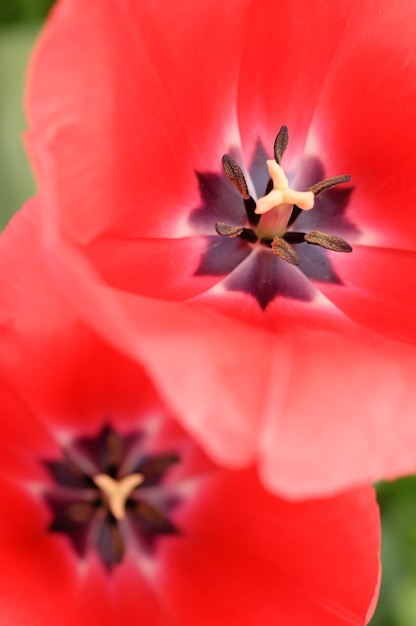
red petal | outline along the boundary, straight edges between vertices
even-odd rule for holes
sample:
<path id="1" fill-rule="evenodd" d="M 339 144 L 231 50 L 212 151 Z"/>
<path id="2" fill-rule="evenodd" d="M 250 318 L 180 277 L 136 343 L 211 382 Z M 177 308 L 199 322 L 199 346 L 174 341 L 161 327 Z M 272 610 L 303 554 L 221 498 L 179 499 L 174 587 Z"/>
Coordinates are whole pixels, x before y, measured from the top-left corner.
<path id="1" fill-rule="evenodd" d="M 212 624 L 227 625 L 237 623 L 243 626 L 255 623 L 267 624 L 272 623 L 324 625 L 363 624 L 377 585 L 378 574 L 379 526 L 377 509 L 372 489 L 364 489 L 331 499 L 293 504 L 269 495 L 261 486 L 252 471 L 224 474 L 208 481 L 206 488 L 201 489 L 200 496 L 190 500 L 180 518 L 185 529 L 184 538 L 163 543 L 163 555 L 166 569 L 162 573 L 162 589 L 178 622 L 187 626 L 197 623 L 206 626 Z M 193 540 L 186 540 L 187 533 Z"/>
<path id="2" fill-rule="evenodd" d="M 28 102 L 31 127 L 52 139 L 54 155 L 58 164 L 59 192 L 66 224 L 77 237 L 85 241 L 107 229 L 117 235 L 133 236 L 173 234 L 190 208 L 197 206 L 199 199 L 195 170 L 206 171 L 220 163 L 221 156 L 232 144 L 236 126 L 236 85 L 247 18 L 247 2 L 215 0 L 197 5 L 190 0 L 178 3 L 162 2 L 155 4 L 144 2 L 122 4 L 114 0 L 91 0 L 87 5 L 80 0 L 69 0 L 59 3 L 44 33 L 32 66 Z M 57 120 L 61 127 L 57 132 Z"/>
<path id="3" fill-rule="evenodd" d="M 247 462 L 252 457 L 259 421 L 258 400 L 268 368 L 269 350 L 268 336 L 261 334 L 250 334 L 246 327 L 230 319 L 215 316 L 206 311 L 197 311 L 186 305 L 156 301 L 115 291 L 100 284 L 82 257 L 76 257 L 73 250 L 62 249 L 65 258 L 62 263 L 54 255 L 50 258 L 51 266 L 58 284 L 64 285 L 64 295 L 73 301 L 74 296 L 77 300 L 75 306 L 79 315 L 113 345 L 126 354 L 144 363 L 178 417 L 195 438 L 217 458 L 228 464 Z M 93 312 L 98 308 L 103 312 L 98 318 Z"/>
<path id="4" fill-rule="evenodd" d="M 0 578 L 0 591 L 2 598 L 2 619 L 13 624 L 30 624 L 42 626 L 56 623 L 65 607 L 70 612 L 76 590 L 76 574 L 70 554 L 62 543 L 62 539 L 57 537 L 52 538 L 45 533 L 46 521 L 45 507 L 34 499 L 28 491 L 7 482 L 2 478 L 0 487 L 2 495 L 3 509 L 0 516 L 1 554 L 1 569 L 4 574 Z"/>
<path id="5" fill-rule="evenodd" d="M 105 626 L 120 623 L 131 626 L 142 620 L 160 626 L 165 623 L 153 591 L 136 569 L 123 564 L 112 580 L 94 557 L 83 564 L 78 562 L 66 537 L 46 532 L 48 522 L 45 506 L 28 491 L 7 482 L 2 478 L 0 482 L 3 506 L 0 517 L 0 564 L 3 574 L 0 578 L 0 591 L 2 598 L 2 619 L 11 624 L 30 624 L 34 626 L 51 626 L 58 623 L 64 626 Z"/>
<path id="6" fill-rule="evenodd" d="M 260 138 L 268 154 L 272 149 L 275 137 L 281 125 L 285 124 L 289 127 L 290 140 L 285 161 L 286 167 L 293 157 L 301 155 L 313 113 L 320 97 L 321 91 L 334 55 L 338 47 L 354 1 L 349 0 L 327 3 L 308 3 L 297 0 L 286 0 L 280 1 L 268 0 L 260 5 L 253 2 L 248 19 L 248 27 L 241 67 L 238 98 L 239 123 L 246 155 L 251 155 L 255 142 Z"/>
<path id="7" fill-rule="evenodd" d="M 165 626 L 170 623 L 171 616 L 160 600 L 158 588 L 146 576 L 146 572 L 141 572 L 136 561 L 128 556 L 122 566 L 116 569 L 113 580 L 109 581 L 114 595 L 114 624 L 119 624 L 125 626 L 136 626 L 143 623 L 153 626 Z M 91 604 L 88 598 L 88 590 L 85 594 L 87 603 Z M 102 588 L 98 590 L 98 599 L 102 593 Z"/>
<path id="8" fill-rule="evenodd" d="M 115 348 L 146 367 L 181 421 L 214 456 L 229 464 L 243 464 L 253 457 L 260 417 L 258 402 L 268 370 L 270 338 L 266 333 L 250 333 L 248 327 L 231 319 L 213 315 L 205 310 L 195 311 L 188 305 L 158 301 L 131 295 L 105 287 L 86 260 L 74 249 L 60 240 L 58 257 L 53 252 L 47 259 L 48 267 L 65 298 L 61 300 L 53 280 L 49 280 L 38 239 L 36 205 L 28 206 L 13 221 L 4 235 L 2 251 L 4 267 L 8 268 L 9 276 L 4 276 L 0 296 L 1 312 L 10 323 L 4 332 L 1 360 L 11 379 L 39 410 L 53 417 L 54 422 L 71 426 L 87 421 L 95 431 L 104 413 L 114 407 L 129 419 L 134 419 L 127 409 L 141 384 L 147 404 L 152 402 L 152 391 L 141 369 L 132 367 L 128 360 L 118 356 L 76 317 L 78 315 Z M 25 258 L 18 251 L 24 246 Z"/>
<path id="9" fill-rule="evenodd" d="M 345 172 L 350 173 L 355 190 L 351 198 L 348 214 L 363 231 L 365 243 L 415 249 L 414 231 L 416 220 L 413 201 L 416 191 L 414 168 L 415 147 L 413 133 L 408 131 L 414 126 L 414 104 L 416 100 L 416 59 L 414 55 L 414 24 L 416 17 L 416 6 L 411 3 L 401 3 L 398 8 L 385 0 L 376 3 L 356 4 L 344 32 L 342 42 L 330 68 L 314 119 L 311 135 L 311 145 L 324 162 L 331 166 L 331 174 Z"/>
<path id="10" fill-rule="evenodd" d="M 407 437 L 409 454 L 398 455 L 391 447 L 390 432 L 381 425 L 378 431 L 383 442 L 375 452 L 367 448 L 359 467 L 350 463 L 355 454 L 353 446 L 339 456 L 340 470 L 328 473 L 329 463 L 324 459 L 337 454 L 337 446 L 343 446 L 350 435 L 351 400 L 359 400 L 370 420 L 382 425 L 384 414 L 378 408 L 385 403 L 387 419 L 392 420 L 400 406 L 413 406 L 414 400 L 407 404 L 413 386 L 407 373 L 414 370 L 413 355 L 411 348 L 385 340 L 375 341 L 353 324 L 343 326 L 343 336 L 326 332 L 319 335 L 279 335 L 267 334 L 243 325 L 229 318 L 217 316 L 202 308 L 203 302 L 186 305 L 157 302 L 102 287 L 92 269 L 80 254 L 59 238 L 53 212 L 54 201 L 45 203 L 47 244 L 51 252 L 50 267 L 60 288 L 83 319 L 122 351 L 145 363 L 183 424 L 216 460 L 229 465 L 250 462 L 259 430 L 267 420 L 260 454 L 265 458 L 264 480 L 277 491 L 294 494 L 326 493 L 338 487 L 373 478 L 414 470 L 412 436 Z M 298 450 L 311 448 L 303 436 L 302 423 L 309 424 L 309 407 L 313 406 L 320 433 L 328 422 L 332 426 L 334 398 L 337 403 L 342 419 L 333 440 L 322 437 L 313 454 L 313 472 L 306 461 L 309 455 Z M 366 379 L 359 375 L 350 382 L 358 353 L 363 369 L 376 360 L 379 375 L 376 387 L 364 384 Z M 280 437 L 281 421 L 292 415 L 293 430 L 288 429 L 288 456 Z M 389 377 L 393 371 L 405 375 L 399 381 L 398 398 L 391 396 Z M 406 409 L 403 419 L 403 432 L 413 434 L 413 418 Z M 330 402 L 326 402 L 326 377 L 331 380 Z M 316 390 L 323 387 L 320 396 L 317 404 Z M 94 313 L 97 309 L 102 312 L 98 318 Z M 292 384 L 287 381 L 293 371 Z"/>
<path id="11" fill-rule="evenodd" d="M 333 254 L 330 260 L 343 284 L 323 283 L 319 284 L 319 288 L 336 306 L 361 327 L 403 341 L 416 342 L 416 252 L 405 250 L 373 247 L 369 246 L 354 246 L 353 252 L 348 255 Z"/>
<path id="12" fill-rule="evenodd" d="M 175 239 L 153 238 L 140 239 L 104 237 L 92 242 L 86 249 L 86 254 L 106 282 L 120 289 L 147 296 L 166 299 L 183 300 L 194 296 L 208 289 L 218 281 L 222 276 L 208 275 L 198 275 L 197 271 L 201 261 L 201 257 L 207 246 L 205 237 L 188 237 Z"/>
<path id="13" fill-rule="evenodd" d="M 0 578 L 0 590 L 2 594 L 2 613 L 11 623 L 54 624 L 57 619 L 65 626 L 76 624 L 82 626 L 121 623 L 132 626 L 140 619 L 156 626 L 164 624 L 173 616 L 181 624 L 252 624 L 254 615 L 266 618 L 286 617 L 289 623 L 297 624 L 300 617 L 307 618 L 308 623 L 323 626 L 350 624 L 352 619 L 362 623 L 375 591 L 378 567 L 379 523 L 372 489 L 364 489 L 332 500 L 295 504 L 286 502 L 265 492 L 253 471 L 220 473 L 202 483 L 178 509 L 177 521 L 182 531 L 180 539 L 170 538 L 160 542 L 156 563 L 140 572 L 141 563 L 131 551 L 121 566 L 109 575 L 93 556 L 83 563 L 78 562 L 66 538 L 46 532 L 49 516 L 37 493 L 5 480 L 3 474 L 7 466 L 2 468 L 0 486 L 4 508 L 0 517 L 0 544 L 1 564 L 8 575 Z M 39 451 L 31 449 L 28 454 L 36 457 Z"/>
<path id="14" fill-rule="evenodd" d="M 29 479 L 33 481 L 40 479 L 45 480 L 45 472 L 39 467 L 35 467 L 28 452 L 35 450 L 44 458 L 52 458 L 56 455 L 57 447 L 55 442 L 48 432 L 48 429 L 41 425 L 37 415 L 18 399 L 8 386 L 2 377 L 0 383 L 0 415 L 5 416 L 0 421 L 0 442 L 2 467 L 1 475 L 4 479 L 9 476 L 18 477 L 25 480 Z"/>
<path id="15" fill-rule="evenodd" d="M 358 333 L 354 336 L 343 337 L 326 333 L 316 334 L 299 334 L 292 341 L 294 357 L 289 365 L 284 389 L 269 387 L 268 410 L 260 442 L 261 471 L 265 483 L 276 492 L 298 498 L 307 497 L 311 494 L 327 494 L 352 485 L 373 482 L 381 477 L 390 478 L 416 471 L 416 432 L 414 414 L 416 399 L 414 376 L 416 369 L 416 355 L 413 347 L 381 338 L 374 338 Z"/>
<path id="16" fill-rule="evenodd" d="M 39 237 L 37 203 L 31 202 L 17 215 L 3 234 L 0 253 L 3 265 L 8 270 L 0 276 L 0 300 L 2 320 L 2 350 L 0 356 L 3 374 L 28 404 L 38 420 L 44 420 L 46 424 L 73 429 L 81 426 L 95 432 L 105 416 L 109 421 L 117 414 L 117 427 L 126 427 L 160 406 L 160 400 L 143 368 L 114 350 L 78 319 L 72 310 L 61 297 L 45 265 Z"/>

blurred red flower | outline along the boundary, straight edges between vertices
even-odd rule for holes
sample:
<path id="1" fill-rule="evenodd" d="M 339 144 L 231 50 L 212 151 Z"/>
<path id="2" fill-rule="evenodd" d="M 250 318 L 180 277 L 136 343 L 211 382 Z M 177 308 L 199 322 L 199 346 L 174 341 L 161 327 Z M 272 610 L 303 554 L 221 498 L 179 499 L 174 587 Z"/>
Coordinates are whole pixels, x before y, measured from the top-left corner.
<path id="1" fill-rule="evenodd" d="M 379 570 L 379 519 L 372 487 L 361 488 L 330 499 L 290 503 L 268 493 L 259 481 L 255 469 L 229 470 L 214 464 L 180 426 L 173 412 L 162 401 L 144 368 L 114 350 L 72 314 L 47 272 L 39 235 L 37 206 L 32 202 L 13 220 L 4 235 L 0 249 L 2 260 L 2 362 L 0 398 L 0 485 L 1 489 L 0 542 L 3 571 L 0 581 L 2 621 L 12 624 L 101 626 L 122 624 L 239 625 L 280 623 L 328 626 L 368 623 L 374 608 Z"/>
<path id="2" fill-rule="evenodd" d="M 354 483 L 415 469 L 413 415 L 416 398 L 412 378 L 416 359 L 412 345 L 415 340 L 416 283 L 412 198 L 414 194 L 412 121 L 416 84 L 413 24 L 416 8 L 406 3 L 398 7 L 385 0 L 365 4 L 352 0 L 318 3 L 235 0 L 227 3 L 211 0 L 202 5 L 101 0 L 61 0 L 48 23 L 32 65 L 28 101 L 31 132 L 28 143 L 44 186 L 56 188 L 44 214 L 45 235 L 57 283 L 81 316 L 116 346 L 135 358 L 143 343 L 143 330 L 165 346 L 165 353 L 146 351 L 144 358 L 185 425 L 217 461 L 240 466 L 260 457 L 263 478 L 272 488 L 293 495 L 325 492 Z M 242 195 L 264 195 L 268 177 L 265 161 L 272 156 L 273 140 L 282 124 L 288 124 L 290 138 L 282 163 L 294 188 L 305 190 L 326 177 L 349 174 L 352 181 L 318 196 L 315 207 L 273 231 L 247 222 L 239 193 L 221 173 L 221 156 L 229 152 L 245 171 L 248 189 L 238 183 Z M 353 248 L 352 254 L 341 254 L 306 242 L 298 243 L 295 234 L 319 231 L 345 239 Z M 251 227 L 256 237 L 285 239 L 274 247 L 279 257 L 291 242 L 301 261 L 297 268 L 275 256 L 270 248 L 249 238 L 226 228 Z M 41 158 L 45 141 L 54 157 L 51 169 Z"/>

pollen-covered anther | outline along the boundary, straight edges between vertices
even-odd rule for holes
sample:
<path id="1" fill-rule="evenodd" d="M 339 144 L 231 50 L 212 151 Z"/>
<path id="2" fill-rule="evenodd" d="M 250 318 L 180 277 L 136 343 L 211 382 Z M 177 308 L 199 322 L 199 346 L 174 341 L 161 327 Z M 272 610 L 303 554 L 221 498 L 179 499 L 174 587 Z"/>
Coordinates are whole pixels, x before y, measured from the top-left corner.
<path id="1" fill-rule="evenodd" d="M 145 478 L 143 474 L 137 473 L 133 473 L 119 480 L 114 479 L 107 474 L 99 474 L 92 478 L 96 485 L 103 493 L 107 501 L 108 507 L 115 519 L 119 520 L 124 519 L 126 512 L 126 503 L 134 489 L 142 484 Z"/>
<path id="2" fill-rule="evenodd" d="M 227 225 L 223 222 L 217 222 L 215 225 L 216 232 L 221 236 L 231 238 L 239 237 L 244 240 L 251 243 L 255 243 L 258 239 L 257 235 L 251 228 L 247 228 L 240 226 L 231 226 Z"/>
<path id="3" fill-rule="evenodd" d="M 92 503 L 88 502 L 78 502 L 69 506 L 66 511 L 69 518 L 73 521 L 80 523 L 85 522 L 92 518 L 94 511 L 94 507 Z"/>
<path id="4" fill-rule="evenodd" d="M 297 191 L 290 188 L 287 178 L 281 166 L 274 160 L 268 160 L 267 165 L 270 177 L 273 183 L 273 188 L 269 193 L 258 200 L 255 213 L 260 215 L 264 214 L 281 205 L 295 205 L 303 210 L 309 210 L 313 208 L 315 196 L 312 191 Z"/>
<path id="5" fill-rule="evenodd" d="M 243 232 L 244 228 L 243 226 L 237 227 L 229 226 L 222 222 L 217 222 L 215 225 L 216 232 L 221 236 L 232 238 L 239 236 Z"/>
<path id="6" fill-rule="evenodd" d="M 295 266 L 299 265 L 300 260 L 294 248 L 284 239 L 280 237 L 275 237 L 272 242 L 271 247 L 274 254 L 283 260 Z"/>
<path id="7" fill-rule="evenodd" d="M 332 251 L 345 253 L 349 253 L 353 250 L 350 244 L 343 239 L 339 237 L 329 234 L 324 233 L 319 231 L 312 231 L 304 236 L 304 239 L 307 243 L 319 246 Z"/>
<path id="8" fill-rule="evenodd" d="M 315 197 L 319 196 L 323 192 L 328 190 L 338 185 L 343 183 L 350 182 L 351 178 L 350 175 L 338 175 L 340 176 L 335 176 L 324 180 L 317 183 L 312 186 L 307 190 L 313 192 Z"/>
<path id="9" fill-rule="evenodd" d="M 238 190 L 242 196 L 245 200 L 249 199 L 248 187 L 242 170 L 236 161 L 229 155 L 225 154 L 222 158 L 222 163 L 224 171 L 228 179 Z"/>
<path id="10" fill-rule="evenodd" d="M 276 161 L 279 165 L 281 161 L 288 144 L 289 136 L 287 125 L 283 125 L 280 129 L 276 137 L 274 145 L 274 155 Z"/>

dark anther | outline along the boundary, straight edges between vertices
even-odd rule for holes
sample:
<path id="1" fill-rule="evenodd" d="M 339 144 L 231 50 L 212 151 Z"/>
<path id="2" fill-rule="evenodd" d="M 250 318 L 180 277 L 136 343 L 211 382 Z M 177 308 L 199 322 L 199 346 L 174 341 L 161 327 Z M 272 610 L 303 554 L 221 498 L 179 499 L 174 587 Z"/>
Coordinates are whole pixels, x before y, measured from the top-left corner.
<path id="1" fill-rule="evenodd" d="M 109 465 L 117 467 L 121 462 L 123 454 L 123 440 L 118 434 L 111 430 L 108 430 L 105 443 L 108 455 L 108 459 Z"/>
<path id="2" fill-rule="evenodd" d="M 276 137 L 274 145 L 274 154 L 276 162 L 279 164 L 287 147 L 289 138 L 288 129 L 286 125 L 283 125 L 280 129 Z"/>
<path id="3" fill-rule="evenodd" d="M 180 457 L 174 453 L 167 453 L 169 454 L 164 454 L 147 458 L 139 464 L 139 470 L 145 477 L 144 485 L 146 481 L 146 478 L 160 478 L 171 466 L 176 464 L 180 461 Z"/>
<path id="4" fill-rule="evenodd" d="M 226 225 L 224 222 L 217 222 L 215 225 L 216 232 L 221 236 L 232 238 L 239 236 L 243 232 L 244 228 L 243 226 L 235 227 Z"/>
<path id="5" fill-rule="evenodd" d="M 103 531 L 98 539 L 98 546 L 103 543 L 105 543 L 104 553 L 106 556 L 107 567 L 111 568 L 112 565 L 121 563 L 125 552 L 125 544 L 120 529 L 115 520 L 111 520 L 109 524 L 109 530 Z"/>
<path id="6" fill-rule="evenodd" d="M 242 239 L 251 243 L 254 243 L 258 241 L 258 237 L 252 229 L 242 227 L 242 226 L 235 227 L 226 225 L 224 222 L 217 222 L 215 225 L 216 232 L 221 236 L 230 238 L 239 237 Z"/>
<path id="7" fill-rule="evenodd" d="M 243 173 L 240 167 L 234 159 L 230 155 L 226 154 L 222 158 L 222 163 L 224 171 L 228 179 L 238 190 L 245 200 L 249 198 L 248 190 L 245 178 Z"/>
<path id="8" fill-rule="evenodd" d="M 71 521 L 79 523 L 84 523 L 88 521 L 93 517 L 95 510 L 94 504 L 89 502 L 75 502 L 77 503 L 70 504 L 66 510 L 66 514 Z"/>
<path id="9" fill-rule="evenodd" d="M 315 197 L 327 190 L 330 189 L 339 184 L 349 182 L 352 178 L 348 175 L 341 175 L 326 179 L 313 185 L 313 186 L 309 187 L 308 191 L 312 191 L 314 193 Z"/>
<path id="10" fill-rule="evenodd" d="M 274 154 L 276 162 L 280 165 L 283 156 L 288 144 L 289 139 L 289 135 L 287 126 L 283 125 L 280 129 L 276 137 L 274 145 Z M 273 182 L 271 178 L 269 178 L 265 191 L 264 195 L 268 195 L 272 191 L 273 187 Z"/>
<path id="11" fill-rule="evenodd" d="M 305 235 L 304 239 L 307 243 L 319 246 L 332 251 L 340 252 L 344 253 L 348 253 L 352 252 L 352 247 L 346 241 L 339 237 L 317 231 L 312 231 Z"/>
<path id="12" fill-rule="evenodd" d="M 255 213 L 256 203 L 254 199 L 249 195 L 246 181 L 242 170 L 236 161 L 229 155 L 225 154 L 222 158 L 222 163 L 224 171 L 228 179 L 238 190 L 243 197 L 247 216 L 250 225 L 255 226 L 259 223 L 261 216 Z"/>
<path id="13" fill-rule="evenodd" d="M 284 239 L 280 237 L 275 237 L 272 242 L 271 246 L 274 254 L 283 260 L 295 266 L 299 265 L 300 261 L 298 256 L 296 252 L 292 246 Z"/>

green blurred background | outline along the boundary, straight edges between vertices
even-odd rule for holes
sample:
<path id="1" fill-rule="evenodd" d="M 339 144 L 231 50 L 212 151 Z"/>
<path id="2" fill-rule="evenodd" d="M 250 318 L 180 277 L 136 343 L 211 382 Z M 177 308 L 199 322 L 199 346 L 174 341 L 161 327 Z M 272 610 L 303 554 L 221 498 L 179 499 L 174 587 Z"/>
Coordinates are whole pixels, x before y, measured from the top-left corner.
<path id="1" fill-rule="evenodd" d="M 35 190 L 35 185 L 22 143 L 22 137 L 25 127 L 22 103 L 22 97 L 25 72 L 29 54 L 44 19 L 54 0 L 0 0 L 0 209 L 0 228 L 4 227 L 10 217 Z M 383 537 L 382 555 L 383 567 L 383 579 L 379 604 L 370 626 L 416 626 L 416 477 L 410 477 L 391 483 L 383 483 L 377 488 L 382 513 Z"/>
<path id="2" fill-rule="evenodd" d="M 25 71 L 29 54 L 42 22 L 54 0 L 0 0 L 0 228 L 4 227 L 10 217 L 36 189 L 26 157 L 21 137 L 25 127 L 22 103 L 22 94 Z"/>

